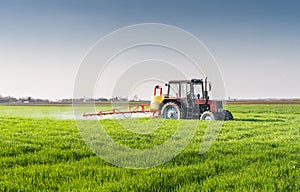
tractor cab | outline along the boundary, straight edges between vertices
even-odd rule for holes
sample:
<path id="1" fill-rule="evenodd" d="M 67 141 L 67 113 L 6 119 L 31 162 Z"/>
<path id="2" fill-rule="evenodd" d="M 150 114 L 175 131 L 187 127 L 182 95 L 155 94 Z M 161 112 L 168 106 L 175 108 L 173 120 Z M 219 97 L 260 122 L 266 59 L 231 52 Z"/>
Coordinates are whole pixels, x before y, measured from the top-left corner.
<path id="1" fill-rule="evenodd" d="M 167 88 L 167 93 L 164 95 L 156 96 L 156 103 L 159 103 L 158 108 L 163 118 L 172 119 L 192 119 L 213 120 L 229 120 L 233 119 L 233 118 L 230 112 L 226 110 L 223 110 L 222 101 L 218 101 L 210 100 L 209 95 L 210 90 L 211 92 L 211 84 L 207 80 L 207 78 L 203 79 L 179 80 L 174 80 L 170 81 L 166 84 Z"/>
<path id="2" fill-rule="evenodd" d="M 185 98 L 189 100 L 194 99 L 209 99 L 208 93 L 210 90 L 210 83 L 207 87 L 208 83 L 204 84 L 205 83 L 201 80 L 203 79 L 192 79 L 192 80 L 172 81 L 165 85 L 169 88 L 165 97 L 168 98 L 180 98 L 185 99 Z"/>

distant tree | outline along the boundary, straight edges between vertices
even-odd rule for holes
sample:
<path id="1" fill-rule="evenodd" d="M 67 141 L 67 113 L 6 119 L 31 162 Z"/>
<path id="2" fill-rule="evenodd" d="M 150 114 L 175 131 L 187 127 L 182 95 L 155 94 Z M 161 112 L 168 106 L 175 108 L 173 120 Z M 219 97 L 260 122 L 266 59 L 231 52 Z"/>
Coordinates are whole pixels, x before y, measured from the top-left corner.
<path id="1" fill-rule="evenodd" d="M 134 102 L 135 101 L 138 101 L 138 95 L 136 93 L 133 97 Z"/>

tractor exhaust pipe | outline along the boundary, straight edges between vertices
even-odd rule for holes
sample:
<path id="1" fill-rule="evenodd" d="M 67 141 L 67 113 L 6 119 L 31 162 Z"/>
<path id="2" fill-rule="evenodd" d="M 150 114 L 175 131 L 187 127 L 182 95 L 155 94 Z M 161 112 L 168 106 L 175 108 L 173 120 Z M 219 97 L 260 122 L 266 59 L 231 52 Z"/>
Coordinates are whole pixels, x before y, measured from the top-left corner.
<path id="1" fill-rule="evenodd" d="M 208 77 L 206 77 L 204 83 L 204 99 L 206 100 L 206 104 L 207 104 L 209 97 L 208 99 L 208 94 L 207 85 L 208 85 L 207 81 Z"/>

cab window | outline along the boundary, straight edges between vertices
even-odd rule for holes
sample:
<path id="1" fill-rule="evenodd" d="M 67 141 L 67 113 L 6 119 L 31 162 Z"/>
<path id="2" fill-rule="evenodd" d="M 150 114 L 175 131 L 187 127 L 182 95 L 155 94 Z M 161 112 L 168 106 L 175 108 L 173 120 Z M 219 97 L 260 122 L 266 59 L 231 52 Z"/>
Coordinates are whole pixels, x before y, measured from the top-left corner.
<path id="1" fill-rule="evenodd" d="M 178 98 L 179 96 L 179 83 L 172 83 L 168 86 L 170 86 L 169 89 L 169 97 L 173 97 Z"/>

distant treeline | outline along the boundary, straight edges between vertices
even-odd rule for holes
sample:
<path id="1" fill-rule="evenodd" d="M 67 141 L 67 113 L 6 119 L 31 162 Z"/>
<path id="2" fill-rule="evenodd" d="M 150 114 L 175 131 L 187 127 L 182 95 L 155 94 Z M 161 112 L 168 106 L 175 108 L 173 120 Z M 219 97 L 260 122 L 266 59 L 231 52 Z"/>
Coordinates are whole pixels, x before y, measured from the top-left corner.
<path id="1" fill-rule="evenodd" d="M 41 99 L 37 98 L 29 97 L 16 98 L 11 96 L 6 96 L 4 97 L 0 95 L 0 103 L 53 103 L 51 102 L 59 103 L 72 103 L 73 101 L 78 102 L 83 102 L 81 103 L 90 102 L 100 102 L 119 101 L 123 102 L 130 101 L 143 101 L 137 98 L 129 100 L 127 98 L 123 97 L 114 97 L 109 99 L 105 98 L 88 98 L 64 99 L 55 100 L 55 101 L 47 99 Z"/>
<path id="2" fill-rule="evenodd" d="M 17 98 L 10 96 L 6 96 L 4 97 L 0 95 L 0 103 L 22 103 L 37 102 L 49 102 L 49 100 L 47 99 L 43 99 L 28 97 Z"/>

